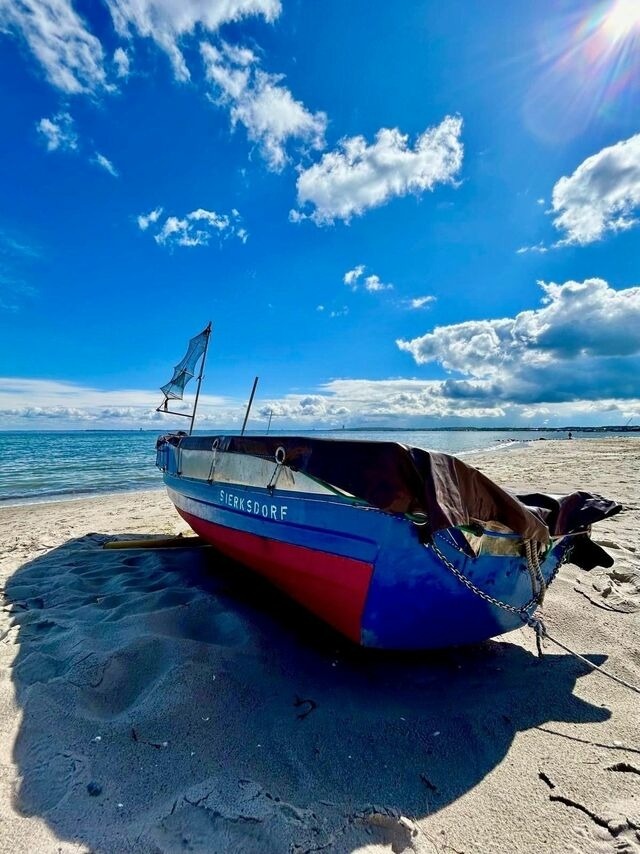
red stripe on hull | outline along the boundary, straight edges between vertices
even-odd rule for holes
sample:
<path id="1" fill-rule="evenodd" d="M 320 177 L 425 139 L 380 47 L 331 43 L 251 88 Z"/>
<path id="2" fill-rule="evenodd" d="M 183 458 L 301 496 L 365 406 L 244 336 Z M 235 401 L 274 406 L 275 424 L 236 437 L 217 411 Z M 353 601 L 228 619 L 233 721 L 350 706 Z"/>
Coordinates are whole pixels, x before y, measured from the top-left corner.
<path id="1" fill-rule="evenodd" d="M 266 577 L 295 600 L 356 643 L 361 643 L 361 621 L 373 568 L 369 563 L 278 541 L 215 524 L 175 508 L 196 533 L 230 557 L 250 567 Z"/>

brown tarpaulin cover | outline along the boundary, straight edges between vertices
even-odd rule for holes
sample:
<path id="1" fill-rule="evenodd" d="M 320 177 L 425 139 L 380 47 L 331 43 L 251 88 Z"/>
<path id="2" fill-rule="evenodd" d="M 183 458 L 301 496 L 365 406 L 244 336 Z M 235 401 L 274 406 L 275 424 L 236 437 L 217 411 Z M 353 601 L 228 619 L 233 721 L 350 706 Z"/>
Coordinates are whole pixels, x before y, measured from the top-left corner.
<path id="1" fill-rule="evenodd" d="M 593 493 L 577 492 L 562 497 L 534 493 L 518 496 L 499 486 L 478 470 L 451 455 L 423 450 L 397 443 L 282 436 L 192 436 L 179 438 L 181 448 L 210 451 L 216 438 L 219 450 L 257 456 L 274 460 L 277 447 L 284 447 L 286 465 L 357 497 L 384 511 L 426 515 L 429 530 L 434 531 L 481 522 L 498 522 L 524 537 L 546 544 L 552 536 L 583 530 L 590 524 L 619 512 L 622 506 Z M 178 437 L 163 437 L 177 443 Z"/>

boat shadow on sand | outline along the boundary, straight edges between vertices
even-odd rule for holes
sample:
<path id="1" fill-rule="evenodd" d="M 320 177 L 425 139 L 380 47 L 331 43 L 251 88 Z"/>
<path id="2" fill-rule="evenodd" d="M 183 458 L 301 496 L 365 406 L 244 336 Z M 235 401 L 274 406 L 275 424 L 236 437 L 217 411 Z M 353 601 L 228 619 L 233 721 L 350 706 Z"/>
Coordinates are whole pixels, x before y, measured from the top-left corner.
<path id="1" fill-rule="evenodd" d="M 393 655 L 357 650 L 242 568 L 209 549 L 103 550 L 106 536 L 95 534 L 71 541 L 21 567 L 8 582 L 5 595 L 15 625 L 8 638 L 18 645 L 12 676 L 23 717 L 13 753 L 21 777 L 14 797 L 21 812 L 46 820 L 59 839 L 80 842 L 96 852 L 130 851 L 267 852 L 320 850 L 351 851 L 365 844 L 386 843 L 396 852 L 413 846 L 418 832 L 412 820 L 433 813 L 467 793 L 505 758 L 516 733 L 553 721 L 580 723 L 605 721 L 611 714 L 574 696 L 573 688 L 586 669 L 568 656 L 548 654 L 541 660 L 508 640 L 440 653 Z M 531 780 L 537 779 L 537 766 L 532 762 Z"/>

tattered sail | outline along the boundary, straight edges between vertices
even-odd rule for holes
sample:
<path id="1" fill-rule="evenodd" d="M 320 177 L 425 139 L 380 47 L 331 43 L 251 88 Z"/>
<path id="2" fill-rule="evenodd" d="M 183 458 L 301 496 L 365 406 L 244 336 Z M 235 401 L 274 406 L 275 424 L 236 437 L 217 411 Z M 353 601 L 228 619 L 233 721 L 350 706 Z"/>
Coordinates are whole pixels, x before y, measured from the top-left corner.
<path id="1" fill-rule="evenodd" d="M 163 403 L 158 407 L 156 411 L 178 416 L 190 418 L 191 422 L 189 432 L 191 436 L 196 415 L 197 407 L 211 329 L 211 322 L 203 331 L 190 340 L 186 354 L 183 358 L 175 367 L 171 380 L 160 388 L 164 395 Z M 168 409 L 169 400 L 182 400 L 187 383 L 195 376 L 198 362 L 201 359 L 196 392 L 193 409 L 191 413 L 172 411 Z"/>
<path id="2" fill-rule="evenodd" d="M 173 375 L 170 381 L 161 387 L 166 400 L 173 399 L 182 399 L 186 385 L 195 376 L 196 366 L 198 361 L 205 351 L 210 333 L 210 324 L 206 329 L 191 339 L 186 353 L 182 360 L 175 366 Z"/>

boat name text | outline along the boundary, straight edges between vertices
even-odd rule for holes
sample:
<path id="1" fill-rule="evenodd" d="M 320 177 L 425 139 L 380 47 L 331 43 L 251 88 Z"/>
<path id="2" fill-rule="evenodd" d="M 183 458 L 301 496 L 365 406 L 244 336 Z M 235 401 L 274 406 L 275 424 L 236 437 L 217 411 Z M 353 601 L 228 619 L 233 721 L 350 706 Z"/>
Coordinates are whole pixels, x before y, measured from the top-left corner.
<path id="1" fill-rule="evenodd" d="M 249 514 L 257 515 L 269 519 L 282 521 L 286 518 L 287 512 L 287 505 L 268 503 L 238 495 L 222 489 L 220 489 L 219 499 L 221 503 L 235 510 Z"/>

